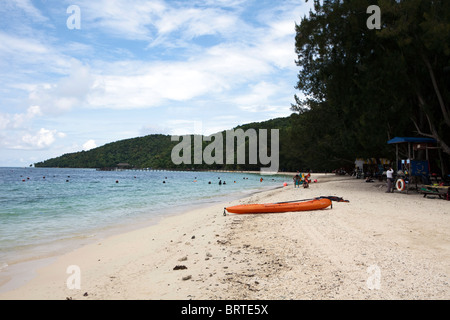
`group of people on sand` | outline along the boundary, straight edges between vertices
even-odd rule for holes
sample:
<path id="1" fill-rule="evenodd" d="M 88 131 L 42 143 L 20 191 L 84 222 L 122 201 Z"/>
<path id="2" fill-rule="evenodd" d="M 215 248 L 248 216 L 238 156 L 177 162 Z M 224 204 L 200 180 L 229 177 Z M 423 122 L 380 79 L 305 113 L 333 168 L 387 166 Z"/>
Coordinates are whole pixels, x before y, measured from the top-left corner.
<path id="1" fill-rule="evenodd" d="M 294 188 L 300 188 L 301 184 L 304 188 L 308 188 L 311 181 L 310 177 L 311 177 L 310 173 L 304 174 L 303 172 L 301 175 L 299 171 L 297 171 L 297 173 L 293 178 L 294 184 Z"/>

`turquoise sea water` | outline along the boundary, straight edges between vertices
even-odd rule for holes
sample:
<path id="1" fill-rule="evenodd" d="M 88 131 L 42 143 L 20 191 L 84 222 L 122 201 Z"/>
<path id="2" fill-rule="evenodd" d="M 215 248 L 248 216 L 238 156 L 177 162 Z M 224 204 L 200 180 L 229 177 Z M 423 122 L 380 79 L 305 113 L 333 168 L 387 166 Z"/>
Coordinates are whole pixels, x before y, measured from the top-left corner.
<path id="1" fill-rule="evenodd" d="M 264 181 L 260 183 L 260 174 L 238 173 L 197 172 L 145 171 L 98 171 L 91 169 L 21 168 L 0 168 L 0 271 L 11 264 L 40 256 L 52 255 L 52 251 L 60 250 L 68 243 L 78 239 L 87 239 L 102 232 L 127 225 L 135 225 L 156 220 L 166 215 L 184 211 L 190 207 L 241 197 L 261 189 L 280 187 L 287 178 L 280 176 L 263 176 Z M 219 185 L 219 180 L 227 183 Z"/>

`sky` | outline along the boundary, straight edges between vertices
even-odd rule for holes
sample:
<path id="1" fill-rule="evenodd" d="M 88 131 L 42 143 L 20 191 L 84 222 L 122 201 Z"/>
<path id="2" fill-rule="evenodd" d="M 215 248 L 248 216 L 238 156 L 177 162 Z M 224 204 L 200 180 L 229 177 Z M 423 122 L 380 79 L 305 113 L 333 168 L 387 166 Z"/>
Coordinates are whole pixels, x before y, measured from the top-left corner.
<path id="1" fill-rule="evenodd" d="M 0 0 L 0 166 L 21 167 L 68 153 L 91 149 L 115 141 L 153 134 L 180 135 L 194 133 L 208 135 L 246 123 L 257 122 L 290 115 L 295 94 L 302 94 L 295 89 L 299 68 L 295 63 L 295 27 L 309 11 L 313 1 L 297 0 L 194 0 L 190 1 L 146 0 Z"/>

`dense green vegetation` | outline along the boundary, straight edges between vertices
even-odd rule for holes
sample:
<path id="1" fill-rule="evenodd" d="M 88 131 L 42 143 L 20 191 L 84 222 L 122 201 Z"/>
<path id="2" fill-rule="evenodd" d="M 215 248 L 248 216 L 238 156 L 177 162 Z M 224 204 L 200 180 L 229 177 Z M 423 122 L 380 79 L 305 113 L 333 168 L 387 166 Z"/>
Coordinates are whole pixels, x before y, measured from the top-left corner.
<path id="1" fill-rule="evenodd" d="M 299 70 L 297 88 L 300 93 L 293 98 L 292 113 L 290 117 L 243 125 L 240 129 L 280 129 L 280 170 L 332 170 L 343 166 L 352 167 L 356 157 L 395 159 L 393 147 L 388 145 L 387 141 L 397 136 L 422 136 L 435 138 L 442 151 L 441 157 L 434 158 L 435 165 L 447 171 L 450 151 L 450 0 L 321 0 L 314 2 L 314 10 L 304 17 L 296 27 L 295 45 Z M 123 161 L 134 167 L 259 170 L 261 164 L 174 165 L 171 160 L 171 150 L 178 143 L 170 141 L 170 136 L 153 135 L 112 143 L 89 151 L 70 154 L 36 164 L 36 166 L 79 167 L 113 167 Z M 370 29 L 366 23 L 371 15 L 366 9 L 374 4 L 379 6 L 381 13 L 381 29 Z M 209 142 L 202 142 L 204 148 Z"/>
<path id="2" fill-rule="evenodd" d="M 356 157 L 372 157 L 389 156 L 391 149 L 385 142 L 396 136 L 424 136 L 436 139 L 444 154 L 442 165 L 449 160 L 450 148 L 450 0 L 354 0 L 350 1 L 334 0 L 314 1 L 315 9 L 296 26 L 296 50 L 298 57 L 297 64 L 300 68 L 297 87 L 303 95 L 296 96 L 292 109 L 301 115 L 292 126 L 295 136 L 300 137 L 297 142 L 298 157 L 303 156 L 305 162 L 325 167 L 332 163 L 349 163 Z M 375 4 L 380 8 L 381 16 L 380 29 L 368 29 L 367 20 L 372 16 L 366 12 L 368 7 Z"/>
<path id="3" fill-rule="evenodd" d="M 223 164 L 217 163 L 209 165 L 205 163 L 199 164 L 194 164 L 194 136 L 191 136 L 191 158 L 190 163 L 183 163 L 176 166 L 172 161 L 172 150 L 181 141 L 171 141 L 171 136 L 157 134 L 114 142 L 91 150 L 67 154 L 35 164 L 36 167 L 68 167 L 91 168 L 113 168 L 120 164 L 129 164 L 130 168 L 176 169 L 208 169 L 212 170 L 223 169 L 250 170 L 258 170 L 267 165 L 262 165 L 259 161 L 255 164 L 250 164 L 248 160 L 243 164 L 239 164 L 236 159 L 238 144 L 236 140 L 233 152 L 235 156 L 234 164 L 227 164 L 225 155 L 226 151 L 226 131 L 218 133 L 223 137 Z M 279 118 L 259 123 L 252 123 L 236 127 L 232 130 L 242 129 L 245 133 L 250 129 L 254 129 L 258 134 L 260 129 L 267 129 L 269 150 L 267 154 L 270 155 L 271 135 L 271 129 L 279 129 L 280 135 L 280 154 L 283 154 L 283 141 L 286 141 L 288 129 L 290 128 L 291 117 Z M 249 138 L 245 139 L 245 158 L 249 160 Z M 203 141 L 202 146 L 202 150 L 215 141 Z M 286 170 L 285 166 L 279 168 Z M 205 140 L 206 136 L 201 139 Z"/>

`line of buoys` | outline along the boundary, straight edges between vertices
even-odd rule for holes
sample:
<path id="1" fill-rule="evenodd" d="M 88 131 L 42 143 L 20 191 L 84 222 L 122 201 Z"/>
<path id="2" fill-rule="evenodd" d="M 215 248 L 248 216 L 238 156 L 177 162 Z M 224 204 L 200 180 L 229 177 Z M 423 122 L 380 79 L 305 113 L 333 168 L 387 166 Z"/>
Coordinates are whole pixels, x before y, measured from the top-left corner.
<path id="1" fill-rule="evenodd" d="M 226 185 L 226 181 L 222 181 L 219 176 L 218 178 L 219 180 L 219 185 Z M 31 180 L 30 176 L 22 179 L 22 182 L 26 182 L 27 180 Z M 167 177 L 165 177 L 163 181 L 161 182 L 165 184 L 166 182 L 165 180 L 169 178 Z M 197 177 L 194 177 L 193 183 L 194 182 L 198 182 Z M 65 182 L 70 182 L 70 180 L 66 178 Z M 46 176 L 42 176 L 42 179 L 45 180 L 46 178 Z M 115 180 L 115 183 L 118 184 L 119 182 L 119 180 Z M 247 177 L 243 177 L 244 180 L 248 180 L 248 178 Z M 260 178 L 260 182 L 263 182 L 263 178 Z M 208 180 L 208 184 L 212 184 L 212 182 Z M 283 185 L 283 186 L 287 186 L 287 185 L 286 181 Z M 137 176 L 133 176 L 134 179 L 137 179 Z M 233 183 L 237 183 L 236 179 L 235 181 L 234 179 Z M 67 178 L 69 178 L 72 176 L 68 175 Z M 314 182 L 317 182 L 317 180 L 314 180 Z M 22 174 L 20 177 L 23 177 Z M 56 177 L 55 175 L 52 177 Z M 271 179 L 274 180 L 276 179 Z"/>

